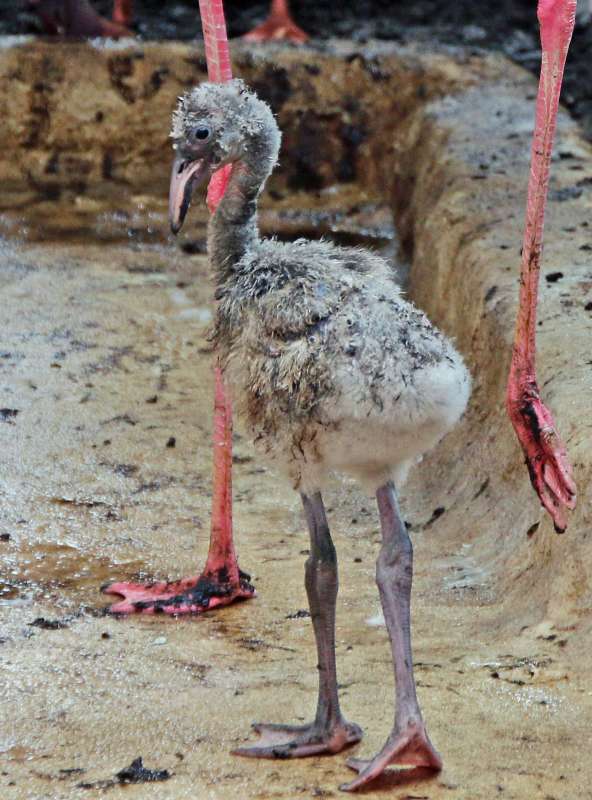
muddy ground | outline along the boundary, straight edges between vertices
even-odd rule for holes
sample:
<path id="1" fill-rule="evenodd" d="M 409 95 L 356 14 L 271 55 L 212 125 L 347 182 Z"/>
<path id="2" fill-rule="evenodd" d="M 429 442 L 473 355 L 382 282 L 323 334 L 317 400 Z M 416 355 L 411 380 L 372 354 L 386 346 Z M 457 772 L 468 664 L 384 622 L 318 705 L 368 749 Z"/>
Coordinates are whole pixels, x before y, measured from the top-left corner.
<path id="1" fill-rule="evenodd" d="M 229 756 L 230 749 L 247 739 L 250 721 L 306 720 L 313 714 L 316 683 L 315 654 L 302 578 L 307 543 L 298 497 L 253 457 L 249 444 L 237 436 L 235 448 L 235 515 L 240 564 L 251 572 L 260 596 L 251 602 L 192 620 L 146 619 L 115 620 L 103 616 L 98 586 L 109 579 L 178 576 L 203 562 L 207 543 L 210 491 L 211 358 L 206 333 L 212 306 L 212 288 L 204 257 L 180 253 L 176 247 L 70 246 L 48 250 L 28 247 L 2 253 L 4 400 L 20 410 L 3 421 L 0 649 L 2 665 L 0 787 L 5 800 L 112 797 L 161 798 L 264 798 L 337 797 L 337 785 L 348 777 L 344 755 L 280 763 L 246 761 Z M 404 491 L 403 502 L 415 545 L 414 624 L 415 658 L 420 697 L 433 739 L 447 759 L 442 775 L 394 775 L 377 783 L 368 795 L 460 800 L 582 798 L 590 763 L 579 757 L 592 725 L 592 693 L 585 669 L 575 667 L 572 651 L 573 629 L 536 614 L 530 627 L 507 620 L 500 637 L 498 591 L 473 531 L 450 537 L 450 530 L 477 516 L 458 512 L 459 494 L 442 474 L 442 458 L 454 452 L 450 442 L 429 458 Z M 341 582 L 336 639 L 344 712 L 363 726 L 367 736 L 354 752 L 370 754 L 380 746 L 392 722 L 392 676 L 385 628 L 371 624 L 379 609 L 373 571 L 380 539 L 373 499 L 344 483 L 325 496 L 340 557 Z M 122 787 L 116 775 L 141 755 L 147 768 L 168 771 L 167 781 Z M 473 476 L 471 494 L 487 493 L 487 478 Z"/>
<path id="2" fill-rule="evenodd" d="M 313 713 L 316 677 L 314 647 L 302 584 L 307 542 L 297 496 L 258 460 L 238 432 L 235 451 L 235 512 L 239 559 L 256 583 L 258 599 L 194 620 L 104 617 L 99 585 L 110 579 L 181 576 L 203 562 L 208 541 L 212 383 L 208 332 L 214 293 L 203 252 L 205 212 L 196 206 L 178 243 L 167 237 L 164 192 L 169 163 L 168 114 L 180 89 L 203 76 L 203 59 L 182 45 L 109 48 L 21 43 L 0 52 L 0 105 L 5 123 L 0 144 L 1 210 L 0 515 L 0 793 L 3 798 L 263 798 L 338 797 L 337 787 L 348 775 L 344 755 L 293 762 L 255 762 L 229 757 L 229 749 L 247 738 L 251 721 L 307 720 Z M 483 58 L 470 51 L 428 53 L 424 48 L 355 44 L 302 50 L 237 48 L 237 72 L 270 92 L 285 133 L 282 167 L 263 200 L 262 229 L 288 237 L 319 233 L 381 249 L 407 277 L 408 291 L 457 342 L 476 378 L 471 406 L 461 425 L 414 471 L 401 497 L 416 551 L 413 611 L 416 675 L 430 734 L 446 760 L 440 776 L 408 773 L 387 776 L 368 795 L 437 800 L 579 800 L 590 795 L 592 768 L 585 752 L 592 724 L 592 690 L 589 674 L 592 634 L 592 559 L 589 444 L 592 162 L 590 149 L 566 114 L 561 118 L 551 194 L 538 340 L 541 380 L 574 460 L 581 498 L 568 533 L 558 538 L 536 502 L 502 405 L 510 349 L 532 110 L 532 78 L 496 55 Z M 344 712 L 364 727 L 365 740 L 351 752 L 369 755 L 381 745 L 392 723 L 392 678 L 385 627 L 375 624 L 379 604 L 373 578 L 379 535 L 373 500 L 343 481 L 326 496 L 341 566 L 337 648 Z M 120 782 L 148 774 L 126 769 L 138 758 L 162 780 L 122 787 Z"/>
<path id="3" fill-rule="evenodd" d="M 468 47 L 475 53 L 491 50 L 500 51 L 528 70 L 537 71 L 539 66 L 539 43 L 534 0 L 501 0 L 485 7 L 479 0 L 421 0 L 414 2 L 379 0 L 356 0 L 345 5 L 321 0 L 294 0 L 291 4 L 296 21 L 311 35 L 313 41 L 335 37 L 351 39 L 361 43 L 376 38 L 400 43 L 421 42 L 433 46 L 439 44 Z M 142 39 L 193 39 L 202 35 L 194 0 L 176 0 L 172 3 L 163 3 L 158 0 L 135 0 L 136 14 L 135 30 Z M 563 100 L 574 116 L 580 120 L 588 136 L 592 136 L 592 24 L 582 22 L 576 27 L 570 51 Z M 234 37 L 242 35 L 264 19 L 268 9 L 268 1 L 244 2 L 225 2 L 229 34 Z M 15 10 L 15 0 L 0 0 L 0 33 L 19 34 L 40 32 L 39 22 L 26 8 L 26 0 Z M 93 7 L 108 17 L 112 8 L 112 0 L 93 0 Z M 579 0 L 578 6 L 583 6 L 588 0 Z"/>

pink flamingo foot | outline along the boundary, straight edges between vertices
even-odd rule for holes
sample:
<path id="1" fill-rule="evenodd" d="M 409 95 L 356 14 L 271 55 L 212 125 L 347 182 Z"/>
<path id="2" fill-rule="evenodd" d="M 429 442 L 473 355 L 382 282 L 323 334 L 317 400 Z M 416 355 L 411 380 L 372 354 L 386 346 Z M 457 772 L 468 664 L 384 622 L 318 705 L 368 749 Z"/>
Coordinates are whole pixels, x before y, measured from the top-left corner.
<path id="1" fill-rule="evenodd" d="M 270 14 L 267 20 L 243 36 L 243 39 L 247 41 L 260 42 L 274 40 L 279 40 L 290 41 L 299 44 L 306 42 L 309 37 L 294 21 L 291 16 L 288 7 L 287 0 L 273 0 Z"/>
<path id="2" fill-rule="evenodd" d="M 118 582 L 106 585 L 102 590 L 106 594 L 121 595 L 123 599 L 109 607 L 109 613 L 119 615 L 138 613 L 149 614 L 160 613 L 175 615 L 197 614 L 241 600 L 249 599 L 255 595 L 255 589 L 250 583 L 250 576 L 239 569 L 233 541 L 232 504 L 232 427 L 231 402 L 225 388 L 221 369 L 218 365 L 215 370 L 214 443 L 214 466 L 211 528 L 209 552 L 203 573 L 199 576 L 186 578 L 173 582 L 157 582 L 147 585 L 124 582 Z"/>
<path id="3" fill-rule="evenodd" d="M 566 510 L 574 510 L 576 503 L 576 487 L 565 447 L 557 432 L 553 418 L 549 410 L 540 399 L 538 388 L 535 383 L 522 392 L 520 402 L 509 405 L 509 415 L 523 450 L 532 485 L 539 497 L 542 504 L 551 516 L 557 533 L 563 533 L 567 526 Z"/>
<path id="4" fill-rule="evenodd" d="M 233 755 L 253 758 L 280 759 L 305 757 L 327 753 L 334 754 L 360 741 L 363 735 L 360 727 L 354 723 L 348 723 L 342 719 L 332 724 L 323 724 L 315 722 L 308 725 L 296 726 L 273 724 L 253 723 L 252 728 L 261 737 L 256 745 L 241 747 L 232 751 Z"/>
<path id="5" fill-rule="evenodd" d="M 423 723 L 409 725 L 407 730 L 399 733 L 395 730 L 389 737 L 381 751 L 371 760 L 366 760 L 355 758 L 347 760 L 346 765 L 360 774 L 350 783 L 339 786 L 342 791 L 354 791 L 366 785 L 381 775 L 389 765 L 394 764 L 403 766 L 424 767 L 438 771 L 442 769 L 442 759 L 429 740 Z"/>
<path id="6" fill-rule="evenodd" d="M 157 582 L 150 584 L 141 584 L 126 582 L 116 582 L 102 587 L 103 594 L 120 595 L 124 599 L 109 606 L 108 613 L 116 615 L 126 615 L 135 613 L 179 615 L 198 614 L 222 606 L 228 605 L 236 601 L 250 599 L 255 595 L 255 589 L 250 583 L 250 576 L 239 570 L 238 582 L 230 581 L 226 568 L 222 568 L 215 573 L 202 574 L 201 576 L 184 578 L 174 582 Z"/>

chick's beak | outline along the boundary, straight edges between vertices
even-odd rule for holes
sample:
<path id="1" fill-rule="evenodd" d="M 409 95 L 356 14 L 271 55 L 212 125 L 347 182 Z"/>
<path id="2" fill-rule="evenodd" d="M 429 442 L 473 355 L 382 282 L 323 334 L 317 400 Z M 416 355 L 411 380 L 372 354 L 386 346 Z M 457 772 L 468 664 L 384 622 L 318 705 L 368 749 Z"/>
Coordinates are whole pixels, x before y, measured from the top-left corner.
<path id="1" fill-rule="evenodd" d="M 205 159 L 192 161 L 178 156 L 173 163 L 170 182 L 169 199 L 169 221 L 172 232 L 176 235 L 181 228 L 190 205 L 192 194 L 197 185 L 203 181 L 209 171 Z"/>

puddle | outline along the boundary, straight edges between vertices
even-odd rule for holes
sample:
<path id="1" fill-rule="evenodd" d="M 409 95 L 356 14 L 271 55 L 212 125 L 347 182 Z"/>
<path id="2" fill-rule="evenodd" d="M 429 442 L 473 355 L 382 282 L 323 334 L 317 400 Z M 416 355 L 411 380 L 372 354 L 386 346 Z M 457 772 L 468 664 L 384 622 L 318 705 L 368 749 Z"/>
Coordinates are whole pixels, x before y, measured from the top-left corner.
<path id="1" fill-rule="evenodd" d="M 0 605 L 11 606 L 28 604 L 37 598 L 58 596 L 71 600 L 82 600 L 94 603 L 100 602 L 99 588 L 112 577 L 120 574 L 137 572 L 141 566 L 139 562 L 129 563 L 113 563 L 105 558 L 97 557 L 72 545 L 52 543 L 31 543 L 21 542 L 11 552 L 0 556 L 0 564 L 7 579 L 0 583 Z"/>
<path id="2" fill-rule="evenodd" d="M 14 745 L 4 749 L 0 748 L 0 755 L 5 757 L 10 761 L 21 762 L 33 760 L 35 758 L 35 754 L 22 746 Z"/>
<path id="3" fill-rule="evenodd" d="M 205 252 L 205 209 L 195 202 L 187 229 L 177 241 L 171 236 L 168 224 L 165 186 L 162 195 L 146 196 L 139 202 L 123 188 L 116 199 L 121 208 L 113 211 L 113 196 L 90 198 L 67 198 L 53 202 L 34 200 L 18 210 L 5 209 L 0 216 L 0 236 L 21 243 L 108 245 L 126 244 L 135 247 L 148 248 L 176 243 L 180 250 L 190 255 Z M 300 238 L 327 238 L 339 245 L 369 247 L 392 261 L 398 250 L 397 236 L 391 212 L 387 206 L 372 204 L 359 205 L 348 187 L 342 200 L 353 205 L 339 208 L 340 196 L 330 198 L 336 206 L 333 210 L 310 208 L 310 198 L 303 193 L 290 200 L 302 203 L 302 207 L 270 208 L 269 200 L 263 201 L 260 217 L 262 235 L 275 237 L 286 242 Z M 172 301 L 184 304 L 183 293 L 173 294 Z M 196 229 L 202 231 L 202 239 L 188 239 L 196 235 Z M 140 272 L 145 268 L 139 265 L 130 269 Z"/>
<path id="4" fill-rule="evenodd" d="M 13 582 L 2 580 L 0 582 L 0 606 L 11 606 L 26 605 L 32 601 L 34 594 L 33 590 L 29 586 L 21 585 L 16 581 Z"/>

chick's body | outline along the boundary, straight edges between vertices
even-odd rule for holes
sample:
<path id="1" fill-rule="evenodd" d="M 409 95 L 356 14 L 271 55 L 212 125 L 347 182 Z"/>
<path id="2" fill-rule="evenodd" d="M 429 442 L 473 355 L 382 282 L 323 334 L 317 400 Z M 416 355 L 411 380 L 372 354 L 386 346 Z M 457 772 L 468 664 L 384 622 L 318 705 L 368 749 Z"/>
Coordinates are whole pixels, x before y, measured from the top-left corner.
<path id="1" fill-rule="evenodd" d="M 373 490 L 393 477 L 400 484 L 410 464 L 436 443 L 461 415 L 468 399 L 470 384 L 469 374 L 451 343 L 432 325 L 424 314 L 404 299 L 385 260 L 364 249 L 338 247 L 327 242 L 261 240 L 237 261 L 219 288 L 216 335 L 240 418 L 258 448 L 303 491 L 321 488 L 333 471 L 349 473 Z"/>

